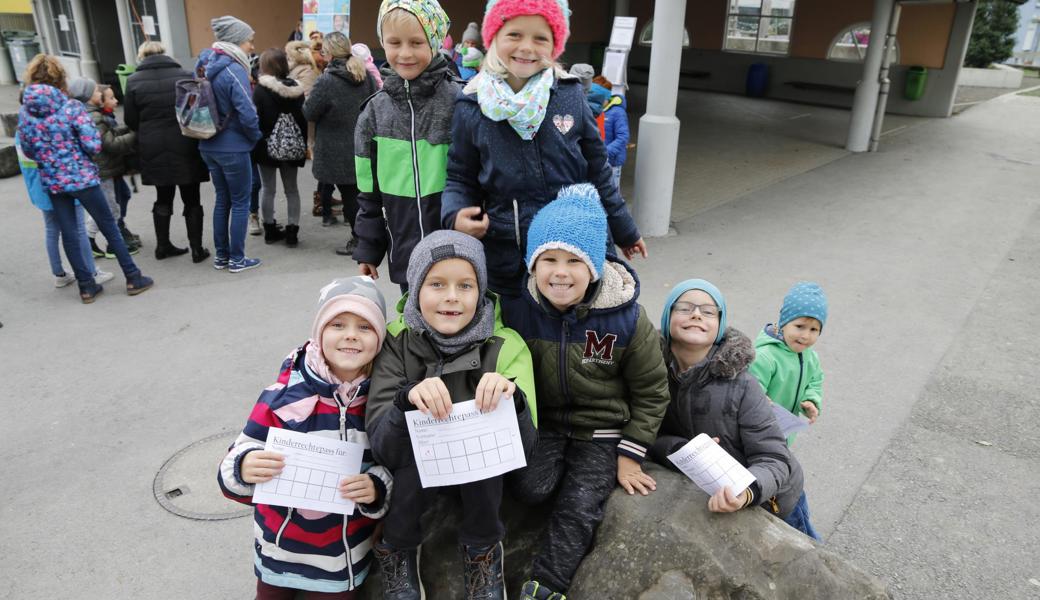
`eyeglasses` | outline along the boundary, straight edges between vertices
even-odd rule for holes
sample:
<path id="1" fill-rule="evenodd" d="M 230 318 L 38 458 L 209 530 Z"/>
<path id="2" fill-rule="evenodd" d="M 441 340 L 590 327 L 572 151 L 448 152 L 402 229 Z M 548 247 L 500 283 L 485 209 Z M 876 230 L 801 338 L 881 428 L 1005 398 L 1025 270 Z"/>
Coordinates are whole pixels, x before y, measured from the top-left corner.
<path id="1" fill-rule="evenodd" d="M 678 314 L 684 316 L 691 316 L 695 311 L 699 310 L 703 318 L 713 318 L 719 316 L 719 310 L 717 306 L 713 304 L 695 304 L 687 302 L 675 302 L 671 310 L 673 314 Z"/>

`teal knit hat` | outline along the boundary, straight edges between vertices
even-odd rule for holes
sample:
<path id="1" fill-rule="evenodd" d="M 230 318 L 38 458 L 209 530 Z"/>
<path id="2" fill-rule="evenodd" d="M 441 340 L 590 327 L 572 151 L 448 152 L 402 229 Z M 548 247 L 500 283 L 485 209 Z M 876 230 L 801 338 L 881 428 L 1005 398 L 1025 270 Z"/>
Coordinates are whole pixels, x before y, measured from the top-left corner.
<path id="1" fill-rule="evenodd" d="M 803 281 L 795 284 L 785 297 L 780 313 L 777 329 L 781 330 L 786 324 L 800 317 L 809 317 L 817 319 L 821 325 L 821 331 L 826 322 L 828 313 L 828 301 L 821 287 L 815 282 Z"/>
<path id="2" fill-rule="evenodd" d="M 702 279 L 689 279 L 675 285 L 666 299 L 661 318 L 661 333 L 666 342 L 670 342 L 670 322 L 672 307 L 685 292 L 692 290 L 700 290 L 710 295 L 719 309 L 719 329 L 714 343 L 717 344 L 723 339 L 727 322 L 727 312 L 725 299 L 721 292 L 714 284 Z"/>
<path id="3" fill-rule="evenodd" d="M 436 54 L 441 48 L 444 40 L 448 33 L 451 22 L 448 16 L 436 0 L 383 0 L 379 9 L 377 21 L 377 35 L 382 45 L 383 20 L 389 12 L 395 9 L 402 9 L 412 14 L 416 17 L 428 39 L 431 47 Z"/>
<path id="4" fill-rule="evenodd" d="M 607 219 L 597 190 L 592 184 L 584 183 L 563 187 L 558 193 L 557 198 L 545 206 L 535 215 L 528 230 L 526 263 L 529 272 L 533 272 L 535 263 L 539 255 L 547 250 L 560 249 L 570 252 L 583 260 L 592 273 L 592 281 L 596 281 L 601 277 L 606 253 L 607 231 Z"/>

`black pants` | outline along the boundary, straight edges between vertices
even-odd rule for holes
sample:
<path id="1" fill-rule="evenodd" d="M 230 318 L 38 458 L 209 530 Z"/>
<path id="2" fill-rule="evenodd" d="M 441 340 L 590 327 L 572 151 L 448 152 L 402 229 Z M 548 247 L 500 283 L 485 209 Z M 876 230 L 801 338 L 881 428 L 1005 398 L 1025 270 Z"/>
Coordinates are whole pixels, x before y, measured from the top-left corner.
<path id="1" fill-rule="evenodd" d="M 516 497 L 521 501 L 534 504 L 544 502 L 556 491 L 556 498 L 550 518 L 533 565 L 532 578 L 555 592 L 565 593 L 582 560 L 592 544 L 596 530 L 604 517 L 604 504 L 617 485 L 617 440 L 591 441 L 579 441 L 544 429 L 539 431 L 538 443 L 528 467 L 518 472 L 512 481 Z"/>
<path id="2" fill-rule="evenodd" d="M 164 216 L 173 216 L 173 205 L 176 191 L 179 187 L 182 202 L 184 206 L 183 214 L 186 215 L 190 212 L 189 209 L 194 206 L 200 206 L 200 183 L 193 183 L 176 186 L 172 185 L 156 186 L 156 200 L 153 206 L 153 213 Z"/>
<path id="3" fill-rule="evenodd" d="M 343 216 L 354 229 L 356 218 L 359 209 L 359 205 L 357 201 L 358 190 L 355 184 L 335 184 L 319 182 L 318 189 L 322 205 L 322 216 L 326 218 L 331 217 L 331 200 L 334 188 L 338 188 L 342 197 L 343 207 Z"/>

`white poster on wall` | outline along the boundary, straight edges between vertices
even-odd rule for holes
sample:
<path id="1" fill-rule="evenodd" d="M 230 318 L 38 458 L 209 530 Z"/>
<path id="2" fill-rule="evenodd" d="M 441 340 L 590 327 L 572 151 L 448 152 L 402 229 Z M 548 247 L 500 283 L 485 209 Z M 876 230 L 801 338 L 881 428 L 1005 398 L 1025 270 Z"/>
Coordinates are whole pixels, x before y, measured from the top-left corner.
<path id="1" fill-rule="evenodd" d="M 70 27 L 68 17 L 63 14 L 59 14 L 58 17 L 59 26 L 60 30 L 66 32 L 70 31 Z"/>
<path id="2" fill-rule="evenodd" d="M 143 31 L 146 35 L 150 36 L 154 36 L 157 34 L 156 29 L 156 25 L 154 17 L 150 15 L 142 15 L 141 18 L 141 23 Z"/>

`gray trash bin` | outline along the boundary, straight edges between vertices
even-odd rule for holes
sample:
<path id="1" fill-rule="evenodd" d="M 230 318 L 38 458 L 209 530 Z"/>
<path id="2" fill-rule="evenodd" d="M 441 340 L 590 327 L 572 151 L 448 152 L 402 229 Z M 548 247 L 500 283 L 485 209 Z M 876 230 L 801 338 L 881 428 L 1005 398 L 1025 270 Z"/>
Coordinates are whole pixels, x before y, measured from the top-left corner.
<path id="1" fill-rule="evenodd" d="M 24 83 L 23 78 L 25 70 L 32 58 L 41 52 L 40 44 L 36 39 L 36 33 L 32 31 L 14 30 L 3 30 L 2 36 L 9 52 L 16 80 L 20 83 Z"/>

